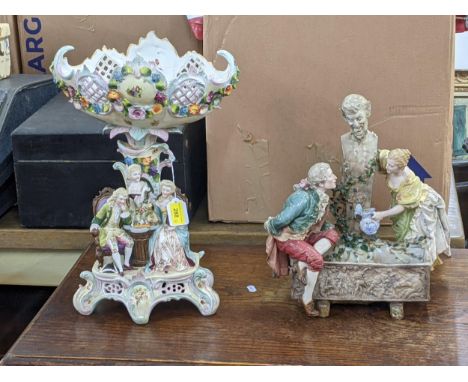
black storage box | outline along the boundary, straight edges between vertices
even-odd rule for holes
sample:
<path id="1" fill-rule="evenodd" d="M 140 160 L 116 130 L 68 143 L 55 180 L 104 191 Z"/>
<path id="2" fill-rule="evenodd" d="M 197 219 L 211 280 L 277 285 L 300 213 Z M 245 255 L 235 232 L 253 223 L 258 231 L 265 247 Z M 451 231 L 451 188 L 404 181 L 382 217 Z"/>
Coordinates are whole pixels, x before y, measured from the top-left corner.
<path id="1" fill-rule="evenodd" d="M 64 96 L 60 94 L 55 97 L 14 131 L 12 135 L 14 163 L 17 188 L 19 213 L 21 224 L 26 227 L 89 227 L 92 217 L 92 200 L 104 186 L 115 188 L 125 186 L 120 172 L 113 169 L 112 164 L 116 161 L 123 161 L 122 155 L 117 152 L 117 139 L 125 139 L 123 135 L 110 140 L 109 135 L 102 133 L 105 123 L 74 109 Z M 175 183 L 190 200 L 189 213 L 191 217 L 206 193 L 206 146 L 204 120 L 182 127 L 179 132 L 171 132 L 167 143 L 176 157 L 174 164 Z M 162 179 L 172 179 L 171 169 L 165 168 L 162 173 Z"/>
<path id="2" fill-rule="evenodd" d="M 10 208 L 16 203 L 16 195 L 14 175 L 11 175 L 0 187 L 0 216 L 4 214 Z"/>
<path id="3" fill-rule="evenodd" d="M 50 76 L 42 75 L 28 75 L 21 74 L 14 75 L 0 81 L 0 216 L 16 203 L 16 195 L 14 183 L 11 134 L 15 128 L 24 121 L 54 96 L 58 91 Z"/>

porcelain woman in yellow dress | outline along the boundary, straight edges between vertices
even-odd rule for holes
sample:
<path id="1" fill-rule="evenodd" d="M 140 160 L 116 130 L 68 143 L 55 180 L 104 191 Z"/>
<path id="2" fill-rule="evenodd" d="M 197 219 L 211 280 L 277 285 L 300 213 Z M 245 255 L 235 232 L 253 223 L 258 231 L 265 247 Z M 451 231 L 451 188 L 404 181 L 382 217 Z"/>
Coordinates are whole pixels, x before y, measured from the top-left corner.
<path id="1" fill-rule="evenodd" d="M 398 241 L 415 242 L 421 237 L 427 238 L 428 250 L 433 263 L 442 263 L 437 255 L 444 253 L 450 257 L 450 239 L 448 221 L 445 208 L 445 204 L 441 196 L 433 189 L 418 178 L 407 166 L 411 153 L 407 149 L 379 150 L 379 167 L 387 172 L 387 184 L 391 191 L 392 200 L 390 210 L 374 212 L 373 219 L 380 221 L 389 216 L 393 222 L 393 230 Z"/>

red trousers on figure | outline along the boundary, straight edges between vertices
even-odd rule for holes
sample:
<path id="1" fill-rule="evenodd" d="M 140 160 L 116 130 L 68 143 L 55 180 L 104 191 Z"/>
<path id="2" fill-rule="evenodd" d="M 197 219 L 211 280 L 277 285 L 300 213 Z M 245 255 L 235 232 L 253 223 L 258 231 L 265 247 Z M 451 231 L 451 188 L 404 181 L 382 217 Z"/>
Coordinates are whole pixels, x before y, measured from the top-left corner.
<path id="1" fill-rule="evenodd" d="M 322 255 L 312 246 L 318 241 L 323 238 L 328 239 L 333 245 L 336 244 L 339 239 L 339 233 L 333 228 L 328 230 L 310 234 L 305 240 L 288 240 L 283 242 L 276 239 L 276 243 L 278 250 L 299 261 L 305 262 L 313 271 L 320 271 L 323 267 L 323 260 Z"/>

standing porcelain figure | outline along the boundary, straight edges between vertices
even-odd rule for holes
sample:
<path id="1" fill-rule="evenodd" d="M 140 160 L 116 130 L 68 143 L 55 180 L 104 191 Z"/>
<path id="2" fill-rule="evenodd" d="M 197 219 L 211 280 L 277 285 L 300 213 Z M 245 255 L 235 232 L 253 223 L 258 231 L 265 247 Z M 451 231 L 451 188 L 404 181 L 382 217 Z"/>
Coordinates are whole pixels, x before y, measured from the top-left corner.
<path id="1" fill-rule="evenodd" d="M 99 211 L 93 219 L 91 224 L 90 231 L 99 231 L 99 242 L 102 248 L 106 246 L 110 249 L 113 262 L 117 272 L 122 276 L 124 269 L 131 269 L 130 262 L 134 243 L 133 239 L 121 228 L 125 224 L 130 224 L 131 218 L 128 203 L 128 194 L 126 188 L 120 188 L 114 191 L 112 195 Z M 119 244 L 124 247 L 124 264 L 122 267 L 121 256 L 119 250 Z"/>
<path id="2" fill-rule="evenodd" d="M 277 216 L 268 218 L 264 225 L 269 234 L 266 247 L 269 265 L 278 276 L 289 275 L 289 264 L 287 256 L 298 261 L 299 271 L 305 273 L 306 283 L 302 296 L 302 302 L 307 316 L 318 316 L 319 312 L 315 307 L 312 297 L 319 273 L 324 263 L 322 256 L 338 241 L 339 235 L 332 225 L 325 220 L 328 208 L 329 198 L 325 191 L 335 189 L 337 177 L 333 173 L 329 165 L 325 163 L 316 163 L 309 169 L 307 179 L 303 179 L 295 188 L 294 192 L 287 198 L 282 210 Z"/>
<path id="3" fill-rule="evenodd" d="M 341 136 L 343 159 L 342 171 L 344 184 L 350 184 L 350 189 L 347 198 L 346 215 L 350 231 L 357 233 L 359 232 L 359 224 L 354 218 L 354 212 L 357 204 L 361 204 L 364 209 L 370 208 L 372 196 L 373 175 L 375 167 L 375 161 L 377 156 L 378 138 L 374 132 L 368 130 L 368 119 L 371 114 L 371 102 L 361 95 L 355 94 L 351 94 L 346 96 L 342 103 L 341 110 L 344 118 L 351 128 L 351 131 Z"/>
<path id="4" fill-rule="evenodd" d="M 387 210 L 375 212 L 372 218 L 379 221 L 387 217 L 391 218 L 393 222 L 393 228 L 397 240 L 409 243 L 414 243 L 423 238 L 427 239 L 427 249 L 434 265 L 441 262 L 438 255 L 442 253 L 450 256 L 450 238 L 448 221 L 444 201 L 440 195 L 428 185 L 422 182 L 407 165 L 411 155 L 410 151 L 405 149 L 396 149 L 392 150 L 380 150 L 379 155 L 379 166 L 387 172 L 387 184 L 391 192 L 392 197 L 391 208 Z"/>
<path id="5" fill-rule="evenodd" d="M 131 225 L 134 227 L 150 227 L 154 225 L 158 222 L 158 219 L 149 200 L 152 190 L 148 182 L 142 179 L 142 170 L 140 164 L 133 164 L 128 167 L 127 174 L 127 189 L 132 202 L 132 220 Z"/>
<path id="6" fill-rule="evenodd" d="M 190 267 L 188 259 L 191 255 L 187 225 L 176 226 L 171 226 L 168 217 L 168 204 L 176 198 L 176 186 L 172 181 L 164 180 L 160 182 L 161 189 L 161 193 L 157 198 L 155 202 L 156 209 L 161 223 L 154 232 L 149 244 L 151 260 L 150 269 L 154 271 L 164 272 L 175 271 L 183 271 Z"/>

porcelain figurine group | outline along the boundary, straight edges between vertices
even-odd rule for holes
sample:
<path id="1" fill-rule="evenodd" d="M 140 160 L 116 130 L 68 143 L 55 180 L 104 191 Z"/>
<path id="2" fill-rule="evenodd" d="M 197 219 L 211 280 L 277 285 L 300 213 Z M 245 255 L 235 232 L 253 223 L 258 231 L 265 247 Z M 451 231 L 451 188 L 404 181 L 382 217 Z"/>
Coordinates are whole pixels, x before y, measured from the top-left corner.
<path id="1" fill-rule="evenodd" d="M 315 163 L 309 170 L 307 178 L 302 180 L 287 199 L 281 212 L 265 221 L 265 228 L 269 235 L 266 246 L 269 265 L 277 276 L 293 274 L 292 296 L 301 301 L 308 316 L 328 316 L 330 303 L 334 301 L 389 301 L 392 318 L 403 318 L 403 301 L 427 301 L 429 297 L 428 269 L 441 262 L 439 256 L 443 253 L 450 256 L 449 233 L 444 201 L 438 193 L 420 180 L 408 166 L 411 153 L 407 149 L 378 150 L 376 134 L 368 130 L 368 119 L 371 113 L 371 103 L 361 95 L 351 94 L 344 99 L 341 109 L 345 120 L 352 130 L 341 137 L 343 153 L 342 179 L 337 188 L 336 177 L 327 163 Z M 380 211 L 370 208 L 374 174 L 377 170 L 386 174 L 386 182 L 391 194 L 391 209 Z M 375 237 L 381 221 L 386 218 L 391 218 L 396 242 L 386 242 Z M 349 252 L 363 252 L 366 260 L 351 266 Z M 327 209 L 332 203 L 336 228 L 326 222 Z M 343 205 L 339 209 L 337 200 L 331 200 L 326 191 L 333 191 L 332 198 L 341 199 Z M 413 268 L 403 267 L 410 263 L 419 265 Z M 333 248 L 339 240 L 339 247 Z M 355 285 L 361 285 L 359 291 Z"/>
<path id="2" fill-rule="evenodd" d="M 150 230 L 152 233 L 148 246 L 149 257 L 145 265 L 145 273 L 156 271 L 168 273 L 174 271 L 180 271 L 190 267 L 189 260 L 191 253 L 188 244 L 187 224 L 172 226 L 169 221 L 168 214 L 168 205 L 172 200 L 177 200 L 175 184 L 169 180 L 162 180 L 161 185 L 161 194 L 155 195 L 146 184 L 137 188 L 131 188 L 136 184 L 130 182 L 128 190 L 123 188 L 116 189 L 96 214 L 91 224 L 90 231 L 98 235 L 100 247 L 110 249 L 113 266 L 107 269 L 124 276 L 124 270 L 132 270 L 131 259 L 134 243 L 130 233 L 140 230 Z M 134 166 L 141 167 L 137 164 L 130 165 L 130 173 L 136 174 L 140 173 L 141 169 L 137 170 Z M 124 260 L 122 265 L 121 251 L 124 255 Z"/>
<path id="3" fill-rule="evenodd" d="M 213 274 L 199 265 L 204 252 L 193 252 L 190 248 L 188 225 L 187 199 L 175 185 L 173 164 L 175 157 L 167 144 L 170 128 L 173 132 L 181 125 L 196 121 L 220 107 L 222 98 L 230 95 L 239 81 L 239 71 L 231 53 L 221 50 L 217 53 L 227 61 L 227 69 L 218 72 L 203 56 L 191 51 L 180 57 L 167 39 L 160 39 L 151 31 L 136 44 L 131 44 L 126 54 L 102 47 L 79 66 L 71 66 L 64 55 L 74 47 L 66 46 L 58 50 L 50 69 L 57 85 L 77 110 L 109 123 L 104 130 L 109 131 L 110 139 L 123 133 L 127 141 L 117 140 L 118 150 L 125 159 L 112 165 L 114 169 L 121 172 L 125 186 L 114 190 L 104 189 L 94 200 L 94 217 L 90 229 L 95 238 L 97 259 L 91 272 L 85 271 L 80 275 L 88 282 L 76 291 L 73 301 L 75 307 L 81 314 L 91 314 L 99 300 L 111 299 L 123 302 L 135 322 L 141 324 L 148 322 L 151 311 L 158 303 L 175 299 L 186 299 L 195 304 L 203 315 L 215 314 L 220 299 L 213 289 Z M 163 168 L 168 168 L 173 180 L 162 179 Z"/>
<path id="4" fill-rule="evenodd" d="M 226 70 L 219 72 L 203 57 L 192 51 L 180 57 L 167 39 L 161 40 L 151 32 L 136 45 L 130 45 L 126 55 L 104 48 L 78 66 L 70 66 L 63 55 L 74 48 L 66 46 L 58 51 L 51 68 L 56 83 L 76 109 L 109 123 L 105 129 L 113 137 L 124 133 L 126 141 L 117 140 L 118 150 L 125 159 L 112 167 L 121 172 L 125 186 L 101 192 L 94 202 L 94 218 L 89 229 L 95 238 L 98 258 L 91 271 L 84 271 L 80 276 L 88 282 L 76 291 L 73 300 L 75 308 L 82 314 L 91 314 L 99 300 L 110 299 L 123 302 L 135 323 L 148 323 L 150 312 L 157 303 L 184 298 L 195 304 L 203 315 L 215 314 L 220 299 L 213 289 L 213 274 L 199 264 L 204 252 L 193 252 L 190 248 L 188 225 L 187 200 L 174 183 L 174 155 L 166 143 L 169 128 L 196 121 L 219 107 L 222 98 L 231 94 L 239 80 L 239 71 L 231 54 L 225 51 L 218 52 L 228 63 Z M 407 149 L 378 150 L 378 136 L 367 128 L 372 103 L 361 95 L 351 94 L 343 100 L 340 111 L 352 130 L 341 137 L 343 158 L 340 183 L 328 163 L 313 163 L 304 179 L 294 186 L 280 213 L 265 222 L 267 261 L 277 276 L 292 275 L 292 297 L 299 301 L 308 317 L 328 316 L 331 303 L 337 301 L 388 301 L 392 318 L 402 318 L 404 301 L 428 301 L 430 269 L 439 261 L 439 253 L 450 255 L 448 227 L 444 201 L 431 187 L 421 181 L 408 166 L 411 155 Z M 371 208 L 373 180 L 376 172 L 385 173 L 392 198 L 391 208 L 382 212 Z M 380 240 L 377 235 L 381 220 L 392 219 L 396 241 Z M 167 167 L 172 173 L 172 180 L 162 180 L 162 170 Z"/>

